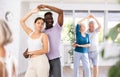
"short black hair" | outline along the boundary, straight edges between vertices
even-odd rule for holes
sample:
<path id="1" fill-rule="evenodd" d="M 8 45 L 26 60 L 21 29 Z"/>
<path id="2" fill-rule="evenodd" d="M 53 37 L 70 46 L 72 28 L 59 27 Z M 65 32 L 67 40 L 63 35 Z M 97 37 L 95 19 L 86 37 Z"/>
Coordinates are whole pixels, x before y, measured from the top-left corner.
<path id="1" fill-rule="evenodd" d="M 47 15 L 52 15 L 52 12 L 46 12 L 44 15 L 44 17 Z"/>
<path id="2" fill-rule="evenodd" d="M 41 17 L 37 17 L 34 22 L 35 23 L 39 20 L 43 20 L 43 22 L 45 22 L 44 18 Z"/>

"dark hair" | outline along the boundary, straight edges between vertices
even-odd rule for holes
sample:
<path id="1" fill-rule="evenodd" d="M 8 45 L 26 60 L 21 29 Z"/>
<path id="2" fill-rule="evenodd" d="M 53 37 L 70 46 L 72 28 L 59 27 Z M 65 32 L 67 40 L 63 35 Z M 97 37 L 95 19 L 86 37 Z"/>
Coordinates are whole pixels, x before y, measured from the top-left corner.
<path id="1" fill-rule="evenodd" d="M 44 15 L 44 17 L 47 15 L 52 15 L 52 12 L 46 12 Z"/>
<path id="2" fill-rule="evenodd" d="M 45 22 L 44 18 L 40 17 L 37 17 L 34 22 L 35 23 L 39 20 L 43 20 Z"/>

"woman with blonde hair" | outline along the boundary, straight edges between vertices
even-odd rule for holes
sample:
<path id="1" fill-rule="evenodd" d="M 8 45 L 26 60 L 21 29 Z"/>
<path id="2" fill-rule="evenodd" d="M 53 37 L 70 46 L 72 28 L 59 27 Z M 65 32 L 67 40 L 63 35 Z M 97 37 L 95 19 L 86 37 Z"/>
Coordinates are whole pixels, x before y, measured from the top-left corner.
<path id="1" fill-rule="evenodd" d="M 7 74 L 6 66 L 5 65 L 5 60 L 6 54 L 4 46 L 6 45 L 12 41 L 12 36 L 11 38 L 12 34 L 6 22 L 5 21 L 0 19 L 0 77 L 8 77 Z"/>

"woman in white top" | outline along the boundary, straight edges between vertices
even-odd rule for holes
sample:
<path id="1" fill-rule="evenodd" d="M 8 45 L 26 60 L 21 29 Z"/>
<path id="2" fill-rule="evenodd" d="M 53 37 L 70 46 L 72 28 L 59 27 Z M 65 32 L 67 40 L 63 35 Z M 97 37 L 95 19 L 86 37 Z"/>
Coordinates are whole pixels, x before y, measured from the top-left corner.
<path id="1" fill-rule="evenodd" d="M 30 56 L 30 58 L 27 71 L 25 75 L 25 77 L 48 77 L 49 75 L 49 64 L 48 59 L 46 55 L 47 52 L 48 54 L 49 49 L 49 45 L 48 36 L 44 33 L 41 32 L 42 29 L 44 24 L 44 19 L 40 17 L 36 18 L 34 22 L 34 29 L 35 29 L 34 31 L 28 27 L 25 23 L 28 18 L 33 14 L 37 13 L 40 9 L 36 8 L 32 10 L 31 11 L 21 18 L 20 22 L 22 27 L 29 37 L 28 38 L 28 53 Z"/>
<path id="2" fill-rule="evenodd" d="M 12 34 L 7 24 L 4 20 L 0 20 L 0 77 L 8 77 L 5 63 L 6 53 L 4 46 L 11 42 L 12 40 L 12 36 L 11 38 Z"/>

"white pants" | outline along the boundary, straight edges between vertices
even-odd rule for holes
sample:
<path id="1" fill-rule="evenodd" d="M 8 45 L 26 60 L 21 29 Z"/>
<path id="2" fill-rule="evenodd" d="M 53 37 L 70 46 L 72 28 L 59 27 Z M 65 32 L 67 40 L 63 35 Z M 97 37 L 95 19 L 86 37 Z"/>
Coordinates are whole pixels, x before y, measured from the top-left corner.
<path id="1" fill-rule="evenodd" d="M 74 77 L 79 77 L 79 68 L 80 60 L 82 61 L 84 72 L 85 70 L 85 77 L 91 77 L 90 70 L 89 60 L 88 57 L 88 53 L 84 53 L 76 52 L 75 50 L 74 55 Z"/>
<path id="2" fill-rule="evenodd" d="M 49 77 L 49 67 L 50 69 L 48 59 L 46 55 L 44 55 L 46 54 L 42 55 L 32 58 L 30 58 L 27 71 L 25 75 L 25 77 Z"/>

